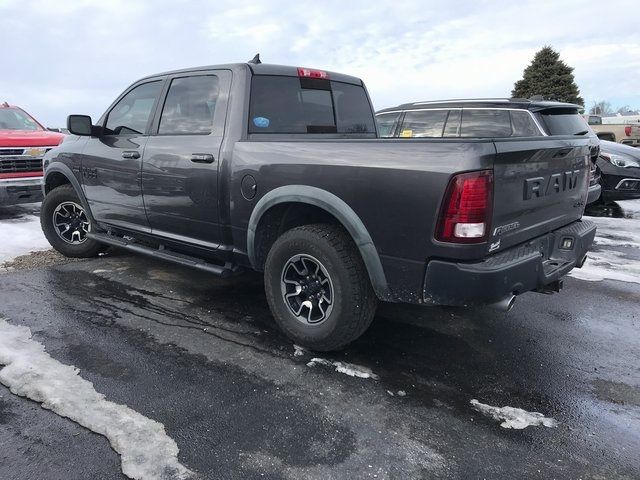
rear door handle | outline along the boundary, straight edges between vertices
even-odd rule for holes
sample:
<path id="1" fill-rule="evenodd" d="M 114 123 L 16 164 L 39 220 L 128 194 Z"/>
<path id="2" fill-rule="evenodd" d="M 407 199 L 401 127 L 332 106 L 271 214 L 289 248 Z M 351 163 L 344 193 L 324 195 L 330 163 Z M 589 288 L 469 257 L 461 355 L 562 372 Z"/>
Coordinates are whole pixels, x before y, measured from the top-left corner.
<path id="1" fill-rule="evenodd" d="M 573 149 L 571 148 L 566 148 L 558 151 L 554 156 L 554 158 L 560 158 L 565 156 L 572 152 Z"/>
<path id="2" fill-rule="evenodd" d="M 191 161 L 197 163 L 213 163 L 214 161 L 214 157 L 212 154 L 208 154 L 194 153 L 191 157 Z"/>
<path id="3" fill-rule="evenodd" d="M 123 151 L 122 153 L 122 157 L 126 159 L 136 159 L 140 158 L 140 153 L 137 151 Z"/>

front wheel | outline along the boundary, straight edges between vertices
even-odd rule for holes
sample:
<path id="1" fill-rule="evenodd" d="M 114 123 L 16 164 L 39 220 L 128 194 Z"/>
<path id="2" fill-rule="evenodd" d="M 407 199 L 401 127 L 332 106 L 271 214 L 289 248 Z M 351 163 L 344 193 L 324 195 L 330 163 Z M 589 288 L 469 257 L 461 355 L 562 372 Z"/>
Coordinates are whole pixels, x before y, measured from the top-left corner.
<path id="1" fill-rule="evenodd" d="M 92 228 L 92 223 L 79 198 L 73 186 L 68 184 L 57 187 L 47 194 L 42 203 L 40 217 L 41 227 L 45 236 L 53 248 L 66 257 L 84 258 L 97 256 L 105 248 L 101 244 L 87 237 Z"/>
<path id="2" fill-rule="evenodd" d="M 327 351 L 342 348 L 360 336 L 370 325 L 376 310 L 377 300 L 370 283 L 367 272 L 359 252 L 349 235 L 340 226 L 328 224 L 317 224 L 298 227 L 286 232 L 276 240 L 269 252 L 265 266 L 265 287 L 270 308 L 280 328 L 296 343 L 314 350 Z"/>

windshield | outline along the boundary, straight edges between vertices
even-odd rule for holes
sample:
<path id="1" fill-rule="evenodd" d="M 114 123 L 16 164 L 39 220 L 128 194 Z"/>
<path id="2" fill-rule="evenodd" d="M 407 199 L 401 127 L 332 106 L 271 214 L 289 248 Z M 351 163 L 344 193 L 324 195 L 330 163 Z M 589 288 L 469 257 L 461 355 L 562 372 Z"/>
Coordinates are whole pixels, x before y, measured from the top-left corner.
<path id="1" fill-rule="evenodd" d="M 0 108 L 0 129 L 9 130 L 19 130 L 36 131 L 42 129 L 38 123 L 27 114 L 21 110 L 16 108 Z"/>

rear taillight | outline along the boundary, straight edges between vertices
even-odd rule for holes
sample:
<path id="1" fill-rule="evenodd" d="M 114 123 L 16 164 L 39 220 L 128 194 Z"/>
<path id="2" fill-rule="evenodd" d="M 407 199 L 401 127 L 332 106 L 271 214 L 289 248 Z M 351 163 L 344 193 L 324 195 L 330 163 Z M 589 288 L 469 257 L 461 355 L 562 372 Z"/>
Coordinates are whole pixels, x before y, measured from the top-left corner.
<path id="1" fill-rule="evenodd" d="M 298 77 L 312 78 L 321 79 L 329 79 L 329 75 L 326 71 L 311 69 L 301 67 L 297 67 Z"/>
<path id="2" fill-rule="evenodd" d="M 626 136 L 631 136 L 632 132 L 632 127 L 630 126 L 625 126 L 624 131 Z"/>
<path id="3" fill-rule="evenodd" d="M 493 187 L 493 170 L 485 170 L 456 175 L 449 183 L 441 210 L 436 235 L 436 239 L 443 242 L 466 243 L 480 243 L 486 241 L 490 229 L 492 209 Z"/>

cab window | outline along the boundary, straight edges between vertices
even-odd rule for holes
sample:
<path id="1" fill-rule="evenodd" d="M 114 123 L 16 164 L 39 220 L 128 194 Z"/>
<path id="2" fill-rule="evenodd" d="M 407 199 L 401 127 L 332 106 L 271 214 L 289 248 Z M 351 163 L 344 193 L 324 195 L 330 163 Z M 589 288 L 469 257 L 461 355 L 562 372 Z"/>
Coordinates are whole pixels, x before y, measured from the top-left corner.
<path id="1" fill-rule="evenodd" d="M 514 110 L 510 111 L 512 127 L 512 136 L 517 137 L 540 136 L 541 134 L 540 130 L 529 112 Z"/>
<path id="2" fill-rule="evenodd" d="M 394 113 L 386 113 L 380 114 L 376 116 L 376 120 L 377 124 L 379 137 L 386 138 L 393 137 L 395 133 L 401 113 L 399 111 Z"/>
<path id="3" fill-rule="evenodd" d="M 442 137 L 444 125 L 448 114 L 448 110 L 424 110 L 420 111 L 406 111 L 399 137 L 408 138 L 417 138 Z"/>
<path id="4" fill-rule="evenodd" d="M 328 134 L 332 133 L 362 135 L 369 137 L 375 135 L 375 122 L 368 98 L 364 87 L 332 80 L 269 75 L 254 75 L 252 79 L 249 114 L 250 119 L 248 129 L 249 133 L 282 134 Z"/>
<path id="5" fill-rule="evenodd" d="M 512 134 L 510 115 L 508 110 L 492 109 L 463 109 L 462 113 L 461 130 L 461 137 L 489 138 L 510 137 Z"/>
<path id="6" fill-rule="evenodd" d="M 461 109 L 453 109 L 448 112 L 447 119 L 443 134 L 444 137 L 460 137 L 460 131 Z"/>
<path id="7" fill-rule="evenodd" d="M 173 79 L 170 86 L 161 114 L 158 133 L 162 135 L 178 135 L 199 134 L 204 135 L 212 133 L 214 113 L 219 90 L 218 77 L 211 75 L 200 75 Z"/>
<path id="8" fill-rule="evenodd" d="M 162 87 L 162 81 L 154 81 L 137 86 L 125 95 L 110 111 L 107 118 L 105 135 L 128 135 L 143 134 L 146 132 L 147 126 Z"/>

